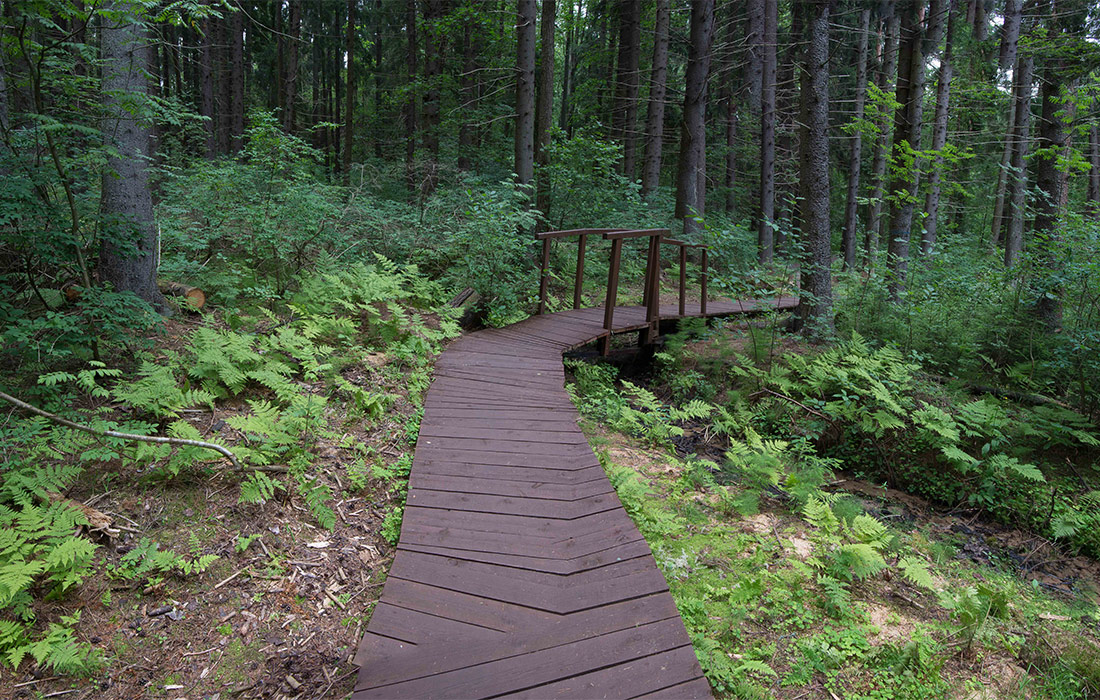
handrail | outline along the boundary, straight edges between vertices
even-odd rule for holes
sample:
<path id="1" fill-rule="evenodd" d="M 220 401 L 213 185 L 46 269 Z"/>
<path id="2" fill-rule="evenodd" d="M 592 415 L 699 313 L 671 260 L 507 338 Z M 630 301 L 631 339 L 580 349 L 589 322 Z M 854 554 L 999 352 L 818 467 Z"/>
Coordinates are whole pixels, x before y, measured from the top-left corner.
<path id="1" fill-rule="evenodd" d="M 618 293 L 620 266 L 623 240 L 649 238 L 643 293 L 643 304 L 646 309 L 646 328 L 642 330 L 640 340 L 642 344 L 649 344 L 659 332 L 660 318 L 660 248 L 663 243 L 680 247 L 679 316 L 686 316 L 686 257 L 688 248 L 700 248 L 702 269 L 700 313 L 706 315 L 707 280 L 709 276 L 706 246 L 669 238 L 670 229 L 652 229 L 592 228 L 541 232 L 535 234 L 535 239 L 542 242 L 538 315 L 545 314 L 548 290 L 550 246 L 553 239 L 577 236 L 579 240 L 574 292 L 573 309 L 580 309 L 587 238 L 591 235 L 598 235 L 612 243 L 605 304 L 604 321 L 605 334 L 599 341 L 601 354 L 607 355 Z"/>
<path id="2" fill-rule="evenodd" d="M 662 236 L 670 233 L 670 229 L 618 229 L 603 234 L 603 238 L 610 240 L 625 238 L 647 237 Z"/>
<path id="3" fill-rule="evenodd" d="M 613 228 L 603 228 L 599 229 L 579 229 L 541 232 L 535 234 L 536 240 L 542 240 L 567 237 L 572 236 L 582 236 L 592 234 L 601 235 L 621 231 L 625 229 Z"/>

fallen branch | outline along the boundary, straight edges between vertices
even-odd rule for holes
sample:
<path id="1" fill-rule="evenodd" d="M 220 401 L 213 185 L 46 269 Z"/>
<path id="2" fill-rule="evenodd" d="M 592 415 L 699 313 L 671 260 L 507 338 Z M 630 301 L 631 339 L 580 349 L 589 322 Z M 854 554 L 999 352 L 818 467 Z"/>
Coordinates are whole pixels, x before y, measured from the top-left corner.
<path id="1" fill-rule="evenodd" d="M 748 398 L 754 398 L 761 395 L 766 394 L 770 395 L 789 402 L 824 420 L 829 421 L 829 417 L 801 403 L 793 398 L 766 388 L 752 394 Z"/>
<path id="2" fill-rule="evenodd" d="M 228 458 L 237 470 L 241 471 L 245 469 L 233 453 L 228 448 L 213 443 L 189 439 L 153 436 L 147 436 L 100 429 L 76 423 L 36 407 L 1 391 L 0 399 L 28 412 L 41 416 L 57 424 L 94 435 L 152 443 L 199 447 L 215 451 Z"/>

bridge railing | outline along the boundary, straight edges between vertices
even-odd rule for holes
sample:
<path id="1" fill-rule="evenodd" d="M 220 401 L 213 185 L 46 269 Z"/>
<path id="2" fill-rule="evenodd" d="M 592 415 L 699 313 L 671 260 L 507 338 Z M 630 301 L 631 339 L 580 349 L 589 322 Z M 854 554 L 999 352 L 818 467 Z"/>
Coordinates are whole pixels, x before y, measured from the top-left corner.
<path id="1" fill-rule="evenodd" d="M 707 247 L 665 237 L 671 232 L 667 229 L 577 229 L 573 230 L 551 231 L 535 234 L 536 239 L 542 242 L 538 315 L 545 313 L 548 293 L 551 244 L 554 239 L 577 237 L 578 249 L 574 288 L 573 309 L 580 309 L 587 242 L 588 235 L 598 235 L 611 242 L 611 249 L 604 317 L 604 326 L 609 336 L 613 328 L 614 311 L 617 302 L 623 241 L 643 238 L 648 240 L 647 260 L 643 290 L 643 305 L 646 309 L 646 327 L 641 333 L 641 343 L 650 343 L 659 333 L 660 313 L 660 265 L 662 244 L 673 245 L 679 248 L 679 316 L 686 315 L 686 269 L 688 248 L 700 248 L 701 284 L 700 313 L 706 315 L 708 271 Z M 606 355 L 608 344 L 606 335 L 600 342 L 600 352 Z"/>

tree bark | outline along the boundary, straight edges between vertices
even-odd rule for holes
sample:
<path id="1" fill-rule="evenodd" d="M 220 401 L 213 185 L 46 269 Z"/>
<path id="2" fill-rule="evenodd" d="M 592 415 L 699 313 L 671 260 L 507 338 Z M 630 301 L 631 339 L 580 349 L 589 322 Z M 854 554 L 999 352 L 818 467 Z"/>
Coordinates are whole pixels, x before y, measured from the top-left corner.
<path id="1" fill-rule="evenodd" d="M 883 109 L 879 119 L 872 161 L 872 190 L 866 223 L 864 245 L 868 267 L 871 267 L 875 252 L 878 247 L 882 229 L 884 225 L 882 213 L 887 180 L 886 173 L 888 146 L 892 139 L 890 115 L 888 110 Z M 878 78 L 876 87 L 885 95 L 889 95 L 893 90 L 897 64 L 900 24 L 900 18 L 897 13 L 893 1 L 886 8 L 887 13 L 884 22 Z"/>
<path id="2" fill-rule="evenodd" d="M 514 138 L 515 168 L 518 184 L 528 191 L 533 183 L 534 166 L 535 96 L 534 74 L 536 59 L 536 38 L 537 8 L 536 0 L 517 0 L 517 22 L 516 26 L 517 48 L 516 71 L 516 122 Z"/>
<path id="3" fill-rule="evenodd" d="M 472 170 L 472 160 L 471 156 L 474 150 L 475 127 L 469 117 L 474 111 L 477 98 L 475 74 L 476 66 L 474 47 L 472 35 L 473 30 L 469 22 L 463 23 L 462 46 L 463 63 L 459 81 L 460 109 L 463 118 L 459 127 L 457 167 L 462 171 Z"/>
<path id="4" fill-rule="evenodd" d="M 344 121 L 343 171 L 350 182 L 350 176 L 354 139 L 354 116 L 356 97 L 355 60 L 357 5 L 357 0 L 347 0 L 345 45 L 346 57 L 346 79 Z"/>
<path id="5" fill-rule="evenodd" d="M 662 157 L 665 102 L 669 45 L 670 0 L 657 0 L 654 43 L 646 124 L 646 139 L 641 192 L 643 197 L 647 196 L 659 186 Z"/>
<path id="6" fill-rule="evenodd" d="M 232 141 L 232 106 L 231 57 L 231 19 L 229 15 L 234 13 L 223 13 L 223 17 L 217 22 L 217 48 L 215 56 L 217 95 L 217 105 L 218 149 L 220 153 L 230 153 Z M 155 153 L 155 148 L 150 150 Z"/>
<path id="7" fill-rule="evenodd" d="M 245 123 L 244 48 L 244 31 L 243 12 L 238 10 L 231 13 L 230 20 L 231 39 L 230 44 L 230 89 L 231 95 L 230 106 L 230 152 L 237 153 L 242 149 Z"/>
<path id="8" fill-rule="evenodd" d="M 204 119 L 203 124 L 206 135 L 206 158 L 214 158 L 217 153 L 217 143 L 215 97 L 215 86 L 213 70 L 214 62 L 214 48 L 213 44 L 216 19 L 211 17 L 203 20 L 202 44 L 200 51 L 199 80 L 200 114 Z"/>
<path id="9" fill-rule="evenodd" d="M 732 84 L 734 71 L 730 70 L 723 79 L 723 100 L 725 142 L 724 165 L 724 183 L 725 197 L 724 208 L 726 213 L 730 214 L 735 210 L 736 198 L 735 194 L 737 165 L 736 138 L 738 122 L 737 104 L 735 98 L 736 91 Z"/>
<path id="10" fill-rule="evenodd" d="M 165 309 L 165 302 L 156 285 L 156 259 L 157 236 L 146 165 L 150 135 L 148 116 L 143 114 L 148 91 L 146 76 L 149 46 L 140 15 L 143 6 L 133 0 L 107 0 L 101 33 L 103 132 L 117 152 L 108 155 L 101 185 L 102 243 L 99 261 L 100 278 L 119 291 L 132 293 L 159 310 Z M 139 114 L 134 113 L 134 102 L 140 105 Z"/>
<path id="11" fill-rule="evenodd" d="M 372 70 L 374 74 L 373 79 L 375 121 L 376 125 L 381 124 L 383 119 L 382 108 L 382 89 L 383 63 L 382 40 L 382 13 L 383 9 L 382 0 L 375 0 L 374 9 L 374 48 Z M 384 154 L 382 136 L 378 133 L 380 129 L 377 125 L 374 137 L 374 153 L 377 158 L 382 158 Z"/>
<path id="12" fill-rule="evenodd" d="M 1086 201 L 1086 212 L 1089 217 L 1094 220 L 1100 219 L 1100 128 L 1094 118 L 1090 125 L 1089 132 L 1089 159 L 1090 167 L 1088 175 L 1088 181 Z"/>
<path id="13" fill-rule="evenodd" d="M 635 133 L 637 117 L 637 100 L 639 85 L 639 74 L 641 27 L 641 3 L 636 0 L 618 0 L 619 24 L 619 39 L 615 99 L 613 115 L 613 132 L 623 147 L 622 172 L 628 179 L 633 180 L 635 171 Z"/>
<path id="14" fill-rule="evenodd" d="M 545 215 L 549 214 L 550 200 L 549 180 L 544 170 L 549 161 L 548 145 L 549 147 L 553 107 L 555 47 L 556 13 L 556 0 L 542 0 L 542 14 L 540 28 L 541 47 L 538 58 L 537 81 L 537 99 L 535 113 L 535 157 L 538 168 L 537 183 L 537 207 Z"/>
<path id="15" fill-rule="evenodd" d="M 766 45 L 764 36 L 765 28 L 765 2 L 770 0 L 747 0 L 744 4 L 746 11 L 744 31 L 745 56 L 743 66 L 743 83 L 745 87 L 745 100 L 748 113 L 754 117 L 760 114 L 763 62 L 763 55 Z"/>
<path id="16" fill-rule="evenodd" d="M 298 66 L 301 19 L 301 0 L 289 0 L 289 15 L 287 29 L 286 54 L 285 101 L 283 116 L 283 128 L 288 133 L 295 134 L 297 96 Z"/>
<path id="17" fill-rule="evenodd" d="M 1063 67 L 1059 59 L 1049 59 L 1040 82 L 1042 101 L 1041 116 L 1039 124 L 1039 149 L 1036 155 L 1036 186 L 1039 193 L 1035 203 L 1034 231 L 1036 252 L 1039 261 L 1036 278 L 1032 282 L 1035 299 L 1034 315 L 1050 333 L 1061 330 L 1063 285 L 1060 280 L 1062 261 L 1058 250 L 1060 238 L 1058 228 L 1061 192 L 1067 172 L 1057 164 L 1067 141 L 1065 126 L 1067 118 L 1063 92 Z"/>
<path id="18" fill-rule="evenodd" d="M 849 156 L 847 193 L 845 223 L 842 235 L 842 248 L 845 271 L 854 269 L 856 260 L 856 231 L 858 220 L 858 201 L 862 155 L 862 131 L 858 128 L 853 132 Z M 862 10 L 860 18 L 860 33 L 857 46 L 856 85 L 856 96 L 854 119 L 857 124 L 862 121 L 865 109 L 870 18 L 870 8 Z"/>
<path id="19" fill-rule="evenodd" d="M 759 211 L 757 220 L 758 256 L 760 263 L 767 265 L 773 261 L 775 250 L 775 196 L 776 144 L 775 140 L 776 118 L 777 36 L 778 14 L 778 0 L 763 0 L 763 20 L 761 40 L 760 127 L 760 168 Z"/>
<path id="20" fill-rule="evenodd" d="M 1030 137 L 1031 98 L 1034 63 L 1032 57 L 1022 56 L 1018 58 L 1015 103 L 1014 127 L 1012 138 L 1012 153 L 1007 177 L 1008 181 L 1010 212 L 1005 240 L 1004 262 L 1008 268 L 1014 265 L 1023 247 L 1023 235 L 1026 212 L 1027 173 L 1025 159 L 1029 149 Z"/>
<path id="21" fill-rule="evenodd" d="M 1022 10 L 1023 4 L 1022 0 L 1005 0 L 1004 21 L 1001 31 L 1001 42 L 999 52 L 999 63 L 1000 69 L 1006 71 L 1012 69 L 1015 65 L 1022 20 Z"/>
<path id="22" fill-rule="evenodd" d="M 828 130 L 829 28 L 830 0 L 803 0 L 807 42 L 801 80 L 801 110 L 803 117 L 801 140 L 804 155 L 800 174 L 802 237 L 806 255 L 800 278 L 801 289 L 799 311 L 803 332 L 818 337 L 830 335 L 832 328 L 832 293 L 831 280 L 829 156 Z"/>
<path id="23" fill-rule="evenodd" d="M 416 138 L 417 126 L 417 112 L 415 92 L 410 91 L 406 99 L 404 108 L 405 154 L 406 178 L 408 188 L 412 191 L 416 190 L 417 179 L 415 169 Z M 406 55 L 406 73 L 407 85 L 411 86 L 417 78 L 417 34 L 416 27 L 417 17 L 416 0 L 406 0 L 405 26 L 407 42 Z"/>
<path id="24" fill-rule="evenodd" d="M 985 0 L 973 0 L 973 27 L 972 34 L 974 39 L 980 42 L 984 42 L 988 35 L 989 23 Z"/>
<path id="25" fill-rule="evenodd" d="M 566 21 L 566 42 L 563 54 L 564 63 L 562 71 L 562 92 L 559 117 L 559 128 L 568 134 L 569 130 L 573 91 L 574 75 L 576 68 L 575 47 L 574 49 L 576 31 L 575 20 L 574 0 L 566 0 L 566 6 L 568 10 Z"/>
<path id="26" fill-rule="evenodd" d="M 929 255 L 935 246 L 937 235 L 942 173 L 944 162 L 943 150 L 947 143 L 950 93 L 950 88 L 952 77 L 952 54 L 954 14 L 950 9 L 946 27 L 946 41 L 940 61 L 940 68 L 937 86 L 936 108 L 934 120 L 931 149 L 935 152 L 934 161 L 929 177 L 929 186 L 925 206 L 926 215 L 922 240 L 922 254 Z"/>
<path id="27" fill-rule="evenodd" d="M 701 224 L 696 220 L 705 214 L 705 110 L 711 49 L 714 25 L 714 0 L 692 0 L 691 6 L 689 59 L 686 72 L 682 130 L 678 163 L 676 208 L 675 215 L 684 222 L 684 233 L 689 236 L 701 230 Z"/>
<path id="28" fill-rule="evenodd" d="M 924 64 L 922 50 L 923 39 L 919 14 L 920 3 L 913 0 L 905 0 L 900 7 L 902 18 L 898 64 L 898 76 L 895 98 L 898 105 L 895 113 L 892 156 L 894 174 L 890 187 L 891 194 L 888 251 L 888 263 L 890 274 L 888 285 L 890 298 L 896 302 L 904 291 L 907 277 L 912 220 L 915 200 L 919 185 L 919 172 L 914 152 L 920 150 L 920 138 Z"/>
<path id="29" fill-rule="evenodd" d="M 433 193 L 437 184 L 440 143 L 440 94 L 439 83 L 442 73 L 442 49 L 443 35 L 439 24 L 444 14 L 442 0 L 425 0 L 423 4 L 424 10 L 424 41 L 425 61 L 424 66 L 425 88 L 422 115 L 422 139 L 429 161 L 426 165 L 427 169 L 421 187 L 422 194 L 427 195 Z"/>

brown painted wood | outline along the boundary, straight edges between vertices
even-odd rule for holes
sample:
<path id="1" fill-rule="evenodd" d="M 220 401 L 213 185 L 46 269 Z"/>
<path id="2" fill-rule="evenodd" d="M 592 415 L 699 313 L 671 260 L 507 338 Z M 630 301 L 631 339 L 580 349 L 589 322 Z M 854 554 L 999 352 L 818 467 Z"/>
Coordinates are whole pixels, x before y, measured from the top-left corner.
<path id="1" fill-rule="evenodd" d="M 797 299 L 701 303 L 699 310 L 658 306 L 659 237 L 651 244 L 648 307 L 588 308 L 538 316 L 509 327 L 478 332 L 455 341 L 436 361 L 435 379 L 427 393 L 400 539 L 388 578 L 355 659 L 362 665 L 353 698 L 522 697 L 710 697 L 710 692 L 668 590 L 645 541 L 624 509 L 577 425 L 577 414 L 564 388 L 561 352 L 620 332 L 656 328 L 649 322 L 662 316 L 722 316 L 795 306 Z M 561 235 L 608 234 L 617 253 L 623 240 L 642 232 L 586 231 Z M 618 282 L 618 266 L 609 273 L 609 305 Z"/>

